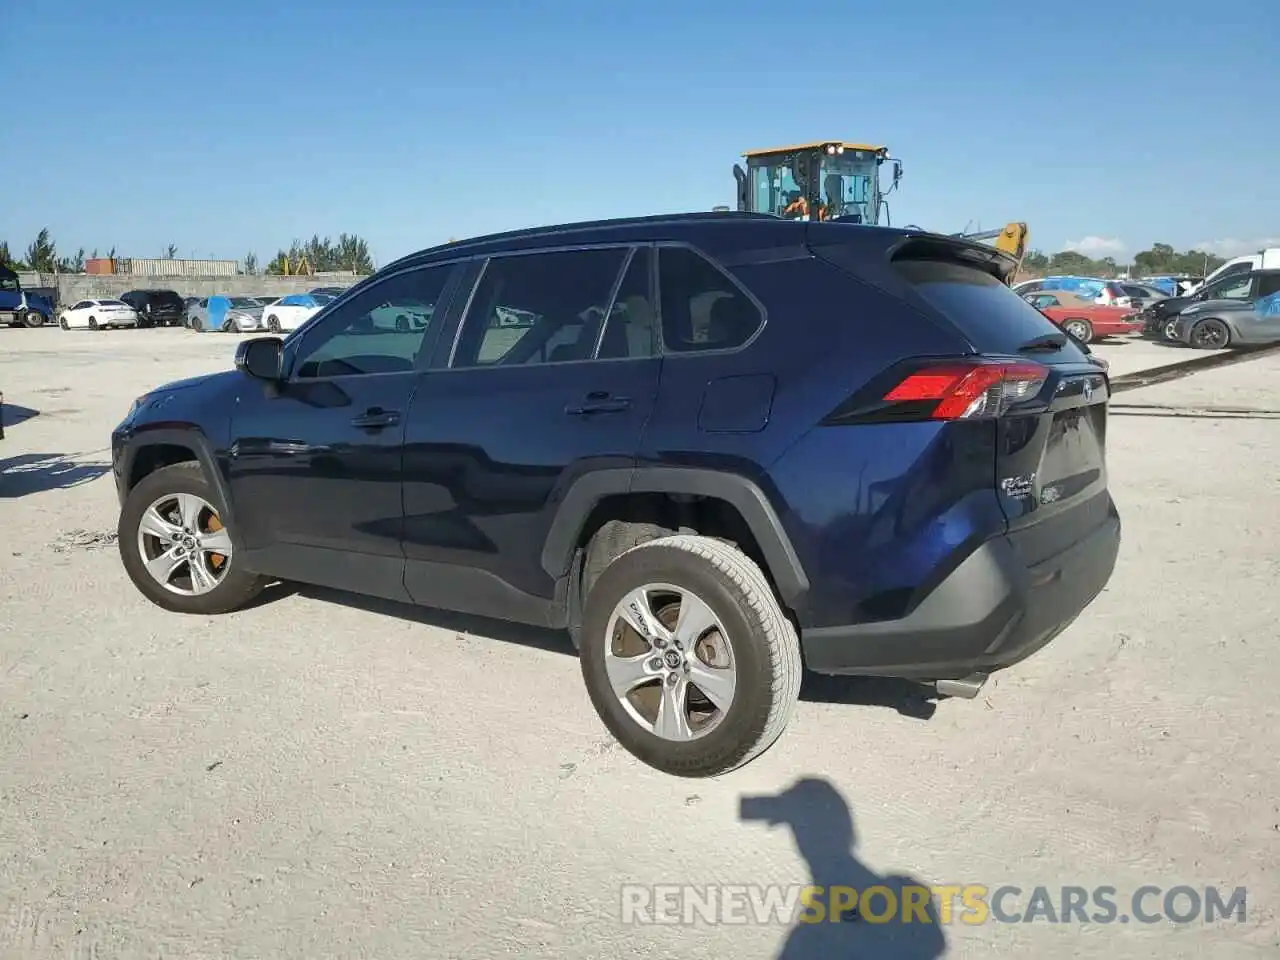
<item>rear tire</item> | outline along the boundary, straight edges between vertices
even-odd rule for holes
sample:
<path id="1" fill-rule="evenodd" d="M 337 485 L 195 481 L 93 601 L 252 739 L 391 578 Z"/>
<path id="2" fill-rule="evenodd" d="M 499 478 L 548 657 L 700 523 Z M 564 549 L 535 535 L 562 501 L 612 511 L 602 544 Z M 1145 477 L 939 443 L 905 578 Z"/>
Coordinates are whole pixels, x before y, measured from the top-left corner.
<path id="1" fill-rule="evenodd" d="M 602 525 L 589 542 L 576 583 L 578 604 L 576 611 L 580 617 L 591 589 L 600 575 L 616 557 L 637 545 L 669 535 L 675 532 L 653 523 L 633 523 L 616 520 L 611 520 Z M 580 645 L 581 624 L 571 617 L 568 629 L 571 640 L 576 650 Z"/>
<path id="2" fill-rule="evenodd" d="M 1190 332 L 1188 339 L 1192 347 L 1196 349 L 1222 349 L 1228 347 L 1231 341 L 1230 328 L 1222 321 L 1215 318 L 1207 318 L 1196 323 Z"/>
<path id="3" fill-rule="evenodd" d="M 97 331 L 99 328 L 95 317 L 89 317 L 87 325 L 89 330 Z"/>
<path id="4" fill-rule="evenodd" d="M 798 701 L 802 672 L 799 639 L 759 567 L 733 545 L 705 536 L 676 535 L 643 542 L 614 559 L 594 581 L 585 604 L 580 656 L 584 681 L 598 715 L 617 741 L 636 758 L 661 772 L 684 777 L 705 777 L 723 774 L 751 762 L 775 743 L 787 725 Z M 729 662 L 733 680 L 725 709 L 716 709 L 709 727 L 694 727 L 694 718 L 682 716 L 684 728 L 700 731 L 674 739 L 659 735 L 624 702 L 610 678 L 609 663 L 619 663 L 614 644 L 619 636 L 638 641 L 638 634 L 618 626 L 635 590 L 650 585 L 676 588 L 683 594 L 678 611 L 688 602 L 702 601 L 717 623 L 697 636 L 671 628 L 673 639 L 665 651 L 679 645 L 687 663 L 696 664 L 697 651 L 705 642 Z M 633 689 L 663 692 L 674 677 L 673 690 L 690 686 L 702 695 L 686 704 L 710 710 L 711 694 L 703 694 L 697 675 L 677 673 Z M 665 662 L 657 647 L 644 655 L 646 665 Z M 665 610 L 649 610 L 662 620 Z M 699 666 L 703 677 L 711 667 Z"/>
<path id="5" fill-rule="evenodd" d="M 143 517 L 161 498 L 191 495 L 203 501 L 213 509 L 212 516 L 217 522 L 216 530 L 223 526 L 213 505 L 217 500 L 198 463 L 184 462 L 159 469 L 148 475 L 135 486 L 126 499 L 118 523 L 118 546 L 125 569 L 137 589 L 156 605 L 173 612 L 203 615 L 216 615 L 239 609 L 256 597 L 267 584 L 265 579 L 239 566 L 234 551 L 224 559 L 227 568 L 207 592 L 191 594 L 177 593 L 165 587 L 148 571 L 139 542 Z"/>
<path id="6" fill-rule="evenodd" d="M 277 334 L 281 332 L 281 326 L 277 316 L 273 315 L 268 318 L 267 323 L 268 331 L 274 334 Z"/>
<path id="7" fill-rule="evenodd" d="M 1090 322 L 1082 318 L 1072 318 L 1064 321 L 1062 325 L 1063 330 L 1085 344 L 1092 342 L 1094 338 L 1093 328 Z"/>

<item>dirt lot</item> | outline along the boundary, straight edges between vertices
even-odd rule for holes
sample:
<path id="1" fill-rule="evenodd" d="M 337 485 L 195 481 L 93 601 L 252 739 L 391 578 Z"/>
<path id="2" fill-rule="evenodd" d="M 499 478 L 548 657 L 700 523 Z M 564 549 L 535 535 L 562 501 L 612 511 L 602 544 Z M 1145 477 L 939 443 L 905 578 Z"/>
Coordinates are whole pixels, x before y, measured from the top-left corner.
<path id="1" fill-rule="evenodd" d="M 111 540 L 118 508 L 107 465 L 109 432 L 136 394 L 165 381 L 229 365 L 234 337 L 165 330 L 94 334 L 0 329 L 0 386 L 11 409 L 0 456 L 0 956 L 95 957 L 606 957 L 932 957 L 1263 958 L 1280 954 L 1280 794 L 1276 781 L 1280 548 L 1278 356 L 1116 396 L 1108 441 L 1113 489 L 1126 525 L 1121 561 L 1109 588 L 1069 631 L 1038 656 L 1001 676 L 975 701 L 926 702 L 897 687 L 851 681 L 810 684 L 793 726 L 763 759 L 719 781 L 686 782 L 651 773 L 614 747 L 591 710 L 565 640 L 304 590 L 222 619 L 181 618 L 149 605 L 128 583 Z M 928 884 L 1017 884 L 1025 893 L 1004 908 L 1023 911 L 1033 887 L 1113 885 L 1122 914 L 1139 886 L 1248 887 L 1245 923 L 947 923 L 894 949 L 882 944 L 887 928 L 862 921 L 791 933 L 782 925 L 623 926 L 621 884 L 855 884 L 896 874 Z M 767 827 L 739 818 L 743 796 L 779 794 L 808 777 L 831 786 L 802 786 L 780 801 L 794 827 Z M 1097 348 L 1121 372 L 1188 357 L 1189 352 L 1134 342 Z M 856 825 L 852 851 L 839 836 L 845 806 Z"/>

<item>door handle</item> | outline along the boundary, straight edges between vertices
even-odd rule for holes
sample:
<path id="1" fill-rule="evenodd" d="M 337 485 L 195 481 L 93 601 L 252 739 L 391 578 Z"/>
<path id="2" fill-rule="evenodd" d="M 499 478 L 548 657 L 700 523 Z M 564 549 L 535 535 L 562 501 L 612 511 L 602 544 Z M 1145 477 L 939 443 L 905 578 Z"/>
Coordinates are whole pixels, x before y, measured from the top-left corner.
<path id="1" fill-rule="evenodd" d="M 565 408 L 566 414 L 579 416 L 600 413 L 622 412 L 630 407 L 631 399 L 624 397 L 600 398 L 590 397 L 584 402 L 577 405 L 570 405 Z"/>
<path id="2" fill-rule="evenodd" d="M 395 411 L 385 411 L 379 408 L 372 408 L 362 415 L 354 417 L 351 421 L 351 425 L 357 428 L 370 430 L 379 429 L 397 424 L 400 419 L 400 414 Z"/>

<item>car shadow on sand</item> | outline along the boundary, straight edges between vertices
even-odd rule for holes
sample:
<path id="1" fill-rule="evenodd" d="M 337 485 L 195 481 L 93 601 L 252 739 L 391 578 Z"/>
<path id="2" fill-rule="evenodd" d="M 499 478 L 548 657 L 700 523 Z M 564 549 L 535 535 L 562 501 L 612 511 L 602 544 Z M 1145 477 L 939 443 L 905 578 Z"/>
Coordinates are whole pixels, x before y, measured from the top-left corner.
<path id="1" fill-rule="evenodd" d="M 538 627 L 419 606 L 312 585 L 275 583 L 250 606 L 261 606 L 294 594 L 307 598 L 419 623 L 441 629 L 576 657 L 577 652 L 566 631 Z M 806 673 L 799 698 L 807 702 L 863 706 L 888 707 L 909 718 L 927 720 L 933 716 L 939 696 L 931 687 L 907 681 L 883 678 L 823 676 Z"/>
<path id="2" fill-rule="evenodd" d="M 809 872 L 810 899 L 802 900 L 798 915 L 775 960 L 842 960 L 846 958 L 873 958 L 877 960 L 934 960 L 945 955 L 947 943 L 928 884 L 903 874 L 879 875 L 857 857 L 858 840 L 851 808 L 837 788 L 825 778 L 802 778 L 778 795 L 740 797 L 739 820 L 772 828 L 784 826 L 790 830 L 796 848 Z M 766 882 L 783 882 L 781 878 L 767 878 Z"/>
<path id="3" fill-rule="evenodd" d="M 44 491 L 74 487 L 90 482 L 110 471 L 111 463 L 90 458 L 94 454 L 20 454 L 0 461 L 0 499 L 13 499 Z"/>

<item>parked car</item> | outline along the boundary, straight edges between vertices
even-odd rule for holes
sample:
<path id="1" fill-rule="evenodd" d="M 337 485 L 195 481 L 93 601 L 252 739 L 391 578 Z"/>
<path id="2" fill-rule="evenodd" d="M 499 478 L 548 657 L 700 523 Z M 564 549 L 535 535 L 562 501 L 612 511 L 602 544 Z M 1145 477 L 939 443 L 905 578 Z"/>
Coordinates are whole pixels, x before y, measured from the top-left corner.
<path id="1" fill-rule="evenodd" d="M 1143 335 L 1151 338 L 1168 342 L 1179 342 L 1174 332 L 1175 322 L 1182 311 L 1188 307 L 1202 302 L 1227 300 L 1238 301 L 1250 300 L 1255 288 L 1254 272 L 1239 273 L 1233 272 L 1224 275 L 1200 288 L 1198 292 L 1185 296 L 1167 298 L 1149 305 L 1140 313 L 1139 318 L 1143 323 Z"/>
<path id="2" fill-rule="evenodd" d="M 1081 342 L 1087 344 L 1101 337 L 1139 333 L 1142 329 L 1142 322 L 1136 319 L 1135 311 L 1125 308 L 1099 305 L 1091 301 L 1062 290 L 1025 294 L 1025 299 L 1058 326 Z"/>
<path id="3" fill-rule="evenodd" d="M 175 291 L 163 289 L 141 289 L 129 291 L 121 295 L 120 299 L 135 309 L 138 315 L 138 327 L 181 326 L 185 309 L 184 302 Z"/>
<path id="4" fill-rule="evenodd" d="M 1137 283 L 1124 281 L 1120 285 L 1129 301 L 1124 305 L 1139 311 L 1158 301 L 1170 298 L 1170 294 L 1156 287 L 1143 283 Z"/>
<path id="5" fill-rule="evenodd" d="M 137 327 L 139 319 L 137 311 L 122 300 L 114 299 L 85 299 L 77 302 L 59 315 L 59 326 L 64 330 L 83 328 L 93 330 Z"/>
<path id="6" fill-rule="evenodd" d="M 326 305 L 333 301 L 333 297 L 322 294 L 292 294 L 281 298 L 264 309 L 265 323 L 267 330 L 276 333 L 295 330 Z"/>
<path id="7" fill-rule="evenodd" d="M 1062 290 L 1100 305 L 1109 306 L 1128 306 L 1128 296 L 1122 288 L 1120 282 L 1093 278 L 1070 276 L 1052 276 L 1044 278 L 1026 281 L 1015 286 L 1013 291 L 1024 296 L 1029 293 L 1052 290 Z"/>
<path id="8" fill-rule="evenodd" d="M 198 300 L 187 312 L 188 326 L 197 332 L 247 332 L 263 329 L 262 305 L 250 297 L 216 295 Z"/>
<path id="9" fill-rule="evenodd" d="M 1280 342 L 1280 270 L 1255 270 L 1247 279 L 1250 288 L 1246 296 L 1201 300 L 1183 309 L 1173 321 L 1169 339 L 1200 349 L 1218 349 Z"/>
<path id="10" fill-rule="evenodd" d="M 164 609 L 203 616 L 242 608 L 274 577 L 567 631 L 577 646 L 587 693 L 607 728 L 632 755 L 661 770 L 691 777 L 717 774 L 751 761 L 780 736 L 798 699 L 803 664 L 819 673 L 902 677 L 934 683 L 941 694 L 975 697 L 990 673 L 1026 658 L 1062 632 L 1110 581 L 1120 542 L 1120 519 L 1108 490 L 1105 448 L 1109 377 L 1080 347 L 1005 285 L 1017 262 L 987 245 L 903 229 L 710 213 L 546 227 L 451 243 L 395 261 L 296 334 L 241 341 L 233 370 L 158 387 L 136 401 L 111 436 L 121 560 L 137 590 Z M 379 330 L 374 310 L 434 304 L 426 326 Z"/>

